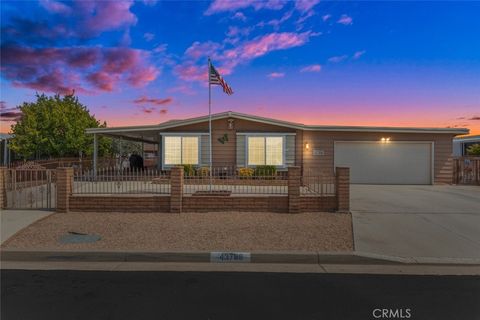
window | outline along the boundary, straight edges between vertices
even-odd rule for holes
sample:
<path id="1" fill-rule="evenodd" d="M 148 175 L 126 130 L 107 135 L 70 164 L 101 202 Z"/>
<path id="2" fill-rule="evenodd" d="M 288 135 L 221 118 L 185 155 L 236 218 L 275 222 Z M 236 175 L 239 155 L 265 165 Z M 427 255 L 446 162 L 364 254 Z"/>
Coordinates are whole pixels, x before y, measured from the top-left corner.
<path id="1" fill-rule="evenodd" d="M 247 141 L 248 155 L 248 165 L 271 165 L 280 166 L 284 165 L 284 136 L 277 137 L 259 136 L 250 136 Z"/>
<path id="2" fill-rule="evenodd" d="M 199 164 L 199 137 L 177 136 L 164 136 L 164 165 L 191 164 L 195 165 Z"/>

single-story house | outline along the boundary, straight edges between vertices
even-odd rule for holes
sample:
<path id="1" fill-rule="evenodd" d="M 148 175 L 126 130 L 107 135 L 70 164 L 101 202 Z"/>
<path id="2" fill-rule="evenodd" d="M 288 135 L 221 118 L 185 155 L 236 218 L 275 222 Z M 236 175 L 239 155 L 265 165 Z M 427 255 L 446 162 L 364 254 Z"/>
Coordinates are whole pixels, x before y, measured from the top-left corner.
<path id="1" fill-rule="evenodd" d="M 304 170 L 316 170 L 320 174 L 333 175 L 335 166 L 350 167 L 351 183 L 380 184 L 439 184 L 452 182 L 452 141 L 455 136 L 468 134 L 468 129 L 454 128 L 386 127 L 307 125 L 234 112 L 223 112 L 212 115 L 212 166 L 254 167 L 260 165 L 275 165 L 279 171 L 285 169 L 289 166 L 299 166 Z M 96 148 L 98 135 L 143 142 L 155 146 L 158 168 L 166 170 L 177 164 L 192 164 L 198 166 L 209 166 L 209 116 L 204 116 L 181 120 L 173 120 L 155 125 L 87 129 L 87 133 L 95 135 L 94 142 Z M 94 164 L 98 153 L 94 152 Z"/>
<path id="2" fill-rule="evenodd" d="M 453 141 L 453 155 L 457 157 L 466 156 L 468 147 L 469 147 L 476 144 L 480 144 L 480 135 L 471 135 L 473 136 L 469 136 L 454 138 Z"/>

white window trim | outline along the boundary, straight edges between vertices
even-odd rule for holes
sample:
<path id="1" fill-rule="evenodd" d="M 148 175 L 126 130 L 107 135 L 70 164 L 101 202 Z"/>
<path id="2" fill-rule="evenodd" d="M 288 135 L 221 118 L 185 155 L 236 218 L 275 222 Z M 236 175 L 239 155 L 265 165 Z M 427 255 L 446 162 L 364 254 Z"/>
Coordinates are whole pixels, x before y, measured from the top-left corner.
<path id="1" fill-rule="evenodd" d="M 196 166 L 200 166 L 202 163 L 201 153 L 202 147 L 202 141 L 201 136 L 204 135 L 208 135 L 208 133 L 193 133 L 169 132 L 167 133 L 160 133 L 160 134 L 162 138 L 162 170 L 166 170 L 171 169 L 171 168 L 177 166 L 175 165 L 165 164 L 165 137 L 197 137 L 198 139 L 198 163 L 193 165 Z M 182 157 L 183 159 L 183 155 L 182 153 Z"/>
<path id="2" fill-rule="evenodd" d="M 245 136 L 245 167 L 255 168 L 258 165 L 249 165 L 248 162 L 249 155 L 248 148 L 249 144 L 248 139 L 250 137 L 265 137 L 263 138 L 272 137 L 282 137 L 282 142 L 283 146 L 282 151 L 282 165 L 275 165 L 276 168 L 286 168 L 286 136 L 293 134 L 266 133 L 252 133 L 250 134 L 244 134 Z M 265 153 L 266 151 L 266 143 L 265 145 Z M 266 160 L 266 156 L 265 154 L 265 158 Z"/>

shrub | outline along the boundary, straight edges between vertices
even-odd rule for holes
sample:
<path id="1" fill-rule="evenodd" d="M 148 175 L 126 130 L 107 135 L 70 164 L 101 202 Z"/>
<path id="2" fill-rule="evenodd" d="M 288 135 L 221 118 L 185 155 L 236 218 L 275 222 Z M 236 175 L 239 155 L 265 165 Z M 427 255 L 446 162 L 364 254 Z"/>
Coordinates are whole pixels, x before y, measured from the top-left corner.
<path id="1" fill-rule="evenodd" d="M 198 176 L 203 176 L 201 177 L 209 176 L 210 171 L 209 168 L 210 167 L 202 167 L 197 169 L 196 174 Z"/>
<path id="2" fill-rule="evenodd" d="M 240 168 L 239 170 L 238 168 L 238 173 L 241 178 L 243 178 L 252 177 L 254 173 L 255 170 L 251 168 Z"/>
<path id="3" fill-rule="evenodd" d="M 480 155 L 480 144 L 476 144 L 469 146 L 467 149 L 467 154 L 470 155 Z"/>
<path id="4" fill-rule="evenodd" d="M 271 165 L 265 165 L 261 166 L 257 166 L 255 169 L 254 174 L 256 176 L 268 177 L 272 177 L 276 175 L 276 167 Z"/>
<path id="5" fill-rule="evenodd" d="M 191 176 L 195 175 L 195 169 L 194 165 L 190 164 L 184 164 L 183 167 L 184 171 L 184 175 L 187 176 Z"/>

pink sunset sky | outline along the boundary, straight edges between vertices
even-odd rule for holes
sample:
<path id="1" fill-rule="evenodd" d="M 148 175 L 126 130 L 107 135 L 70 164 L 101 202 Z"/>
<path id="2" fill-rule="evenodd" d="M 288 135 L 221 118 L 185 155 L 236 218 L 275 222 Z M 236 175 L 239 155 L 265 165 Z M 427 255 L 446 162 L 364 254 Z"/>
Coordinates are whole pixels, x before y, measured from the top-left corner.
<path id="1" fill-rule="evenodd" d="M 307 124 L 330 125 L 446 127 L 466 127 L 474 134 L 480 134 L 480 47 L 475 30 L 480 30 L 480 21 L 474 13 L 480 9 L 480 4 L 472 2 L 451 3 L 437 2 L 321 2 L 317 0 L 284 1 L 280 0 L 191 2 L 133 1 L 68 1 L 42 0 L 37 2 L 1 1 L 1 132 L 8 132 L 20 115 L 16 107 L 25 101 L 34 101 L 36 92 L 50 94 L 66 94 L 74 91 L 96 117 L 111 126 L 148 125 L 176 119 L 206 115 L 208 110 L 207 57 L 211 57 L 213 63 L 235 92 L 232 96 L 225 95 L 219 86 L 212 89 L 213 112 L 234 111 Z"/>

